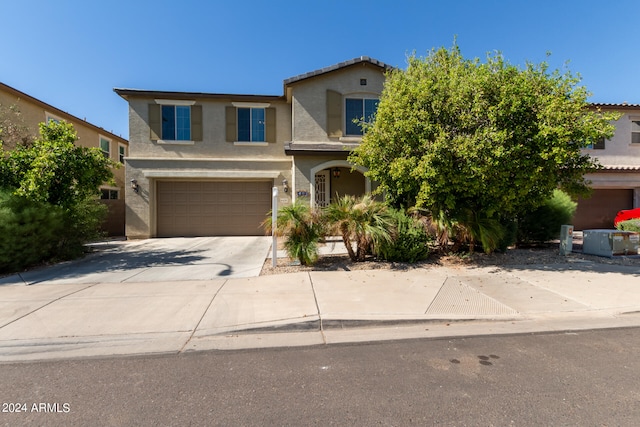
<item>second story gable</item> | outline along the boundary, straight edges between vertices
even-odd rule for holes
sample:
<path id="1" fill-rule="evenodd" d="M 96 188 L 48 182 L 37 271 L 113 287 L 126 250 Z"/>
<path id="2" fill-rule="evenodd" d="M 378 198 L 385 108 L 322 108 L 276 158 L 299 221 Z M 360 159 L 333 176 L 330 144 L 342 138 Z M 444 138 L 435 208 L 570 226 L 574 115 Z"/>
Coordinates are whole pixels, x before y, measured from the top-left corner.
<path id="1" fill-rule="evenodd" d="M 360 142 L 362 134 L 362 130 L 358 123 L 359 120 L 370 118 L 376 111 L 378 102 L 384 86 L 385 74 L 391 67 L 379 61 L 366 57 L 360 57 L 285 80 L 285 95 L 292 107 L 292 142 L 297 143 L 309 142 L 314 143 Z"/>

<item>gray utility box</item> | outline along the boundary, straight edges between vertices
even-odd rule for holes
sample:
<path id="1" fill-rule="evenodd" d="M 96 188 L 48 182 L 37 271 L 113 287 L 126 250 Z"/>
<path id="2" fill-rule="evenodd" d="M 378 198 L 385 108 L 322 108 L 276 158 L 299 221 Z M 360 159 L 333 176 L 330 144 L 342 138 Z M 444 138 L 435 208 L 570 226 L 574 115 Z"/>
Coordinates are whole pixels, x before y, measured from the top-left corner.
<path id="1" fill-rule="evenodd" d="M 602 229 L 596 229 L 592 230 L 583 230 L 583 253 L 588 254 L 611 257 L 618 255 L 639 255 L 639 250 L 640 234 L 636 232 Z"/>

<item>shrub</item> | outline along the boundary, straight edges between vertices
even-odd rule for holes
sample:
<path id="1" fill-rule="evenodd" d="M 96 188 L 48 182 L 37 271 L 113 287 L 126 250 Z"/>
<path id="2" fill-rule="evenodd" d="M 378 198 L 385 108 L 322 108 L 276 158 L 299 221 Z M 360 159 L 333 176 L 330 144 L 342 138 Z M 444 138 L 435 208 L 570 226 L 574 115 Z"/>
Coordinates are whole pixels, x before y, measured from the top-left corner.
<path id="1" fill-rule="evenodd" d="M 391 239 L 389 229 L 391 228 L 392 222 L 386 205 L 373 199 L 370 195 L 365 195 L 359 198 L 352 196 L 346 195 L 329 205 L 325 210 L 324 217 L 330 231 L 340 234 L 351 260 L 357 262 L 365 260 L 366 255 L 374 253 L 376 247 Z M 356 251 L 353 250 L 352 241 L 356 242 Z"/>
<path id="2" fill-rule="evenodd" d="M 559 237 L 561 226 L 570 223 L 576 210 L 577 203 L 572 200 L 569 195 L 560 190 L 554 190 L 552 197 L 546 200 L 544 204 L 518 219 L 518 244 L 542 243 Z"/>
<path id="3" fill-rule="evenodd" d="M 82 256 L 85 252 L 85 243 L 103 238 L 106 233 L 100 230 L 100 226 L 106 218 L 108 211 L 107 206 L 92 198 L 87 198 L 66 209 L 63 214 L 65 225 L 66 223 L 65 232 L 59 236 L 56 257 L 60 259 L 72 259 Z"/>
<path id="4" fill-rule="evenodd" d="M 470 209 L 466 209 L 455 215 L 445 214 L 441 212 L 438 217 L 432 217 L 433 224 L 435 225 L 439 246 L 447 251 L 449 242 L 453 242 L 452 250 L 456 252 L 463 246 L 467 246 L 470 253 L 473 253 L 477 244 L 479 244 L 485 253 L 490 253 L 504 246 L 506 232 L 505 228 L 498 219 L 484 217 L 474 212 Z"/>
<path id="5" fill-rule="evenodd" d="M 376 255 L 383 260 L 398 262 L 408 262 L 412 263 L 426 258 L 429 254 L 429 244 L 431 239 L 427 232 L 423 223 L 417 218 L 407 214 L 405 210 L 401 209 L 397 210 L 393 209 L 389 209 L 389 213 L 393 226 L 390 240 L 382 240 L 376 249 Z"/>
<path id="6" fill-rule="evenodd" d="M 64 213 L 61 208 L 41 202 L 32 201 L 22 197 L 11 195 L 7 192 L 1 192 L 0 197 L 0 272 L 15 272 L 46 261 L 56 257 L 58 244 L 61 237 L 67 234 L 64 218 Z"/>
<path id="7" fill-rule="evenodd" d="M 284 247 L 290 258 L 299 260 L 302 265 L 311 265 L 317 261 L 318 255 L 318 246 L 319 242 L 324 236 L 324 225 L 318 212 L 314 211 L 304 202 L 298 200 L 291 205 L 282 207 L 278 212 L 276 222 L 277 222 L 275 231 L 276 235 L 285 237 Z M 269 233 L 272 229 L 272 220 L 271 215 L 262 224 Z"/>
<path id="8" fill-rule="evenodd" d="M 640 232 L 640 219 L 634 219 L 632 220 L 622 221 L 618 223 L 617 228 L 618 230 L 625 231 Z"/>
<path id="9" fill-rule="evenodd" d="M 496 250 L 500 252 L 506 252 L 509 246 L 514 245 L 517 241 L 518 225 L 516 221 L 512 219 L 505 219 L 500 222 L 502 226 L 503 231 L 503 235 L 501 239 L 498 243 Z"/>

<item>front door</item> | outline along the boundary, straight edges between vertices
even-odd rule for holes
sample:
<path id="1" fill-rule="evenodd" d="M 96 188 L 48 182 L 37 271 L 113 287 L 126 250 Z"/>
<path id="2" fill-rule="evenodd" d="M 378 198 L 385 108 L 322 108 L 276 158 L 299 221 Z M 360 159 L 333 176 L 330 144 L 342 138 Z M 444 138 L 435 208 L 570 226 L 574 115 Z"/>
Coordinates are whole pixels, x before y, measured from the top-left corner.
<path id="1" fill-rule="evenodd" d="M 330 204 L 330 170 L 323 170 L 315 174 L 315 202 L 316 206 L 323 208 Z"/>

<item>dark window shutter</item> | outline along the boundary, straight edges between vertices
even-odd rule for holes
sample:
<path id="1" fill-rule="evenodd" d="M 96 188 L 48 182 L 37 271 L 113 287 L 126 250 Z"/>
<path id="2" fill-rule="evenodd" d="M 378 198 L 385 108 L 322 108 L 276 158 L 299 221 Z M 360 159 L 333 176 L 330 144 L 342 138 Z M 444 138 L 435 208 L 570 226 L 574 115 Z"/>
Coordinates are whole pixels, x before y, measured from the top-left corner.
<path id="1" fill-rule="evenodd" d="M 149 114 L 150 138 L 152 140 L 157 140 L 161 139 L 162 128 L 161 123 L 161 106 L 157 104 L 148 104 Z"/>
<path id="2" fill-rule="evenodd" d="M 266 141 L 271 143 L 276 142 L 276 109 L 272 107 L 266 108 L 265 112 L 266 128 Z"/>
<path id="3" fill-rule="evenodd" d="M 203 141 L 203 134 L 202 111 L 202 105 L 192 105 L 191 108 L 191 137 L 193 141 Z"/>
<path id="4" fill-rule="evenodd" d="M 342 121 L 342 94 L 332 90 L 326 90 L 327 112 L 327 135 L 330 137 L 341 137 L 343 134 L 341 125 Z"/>
<path id="5" fill-rule="evenodd" d="M 226 142 L 235 142 L 237 138 L 236 114 L 236 108 L 232 106 L 228 106 L 226 109 Z"/>

